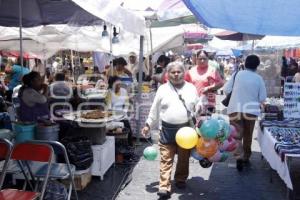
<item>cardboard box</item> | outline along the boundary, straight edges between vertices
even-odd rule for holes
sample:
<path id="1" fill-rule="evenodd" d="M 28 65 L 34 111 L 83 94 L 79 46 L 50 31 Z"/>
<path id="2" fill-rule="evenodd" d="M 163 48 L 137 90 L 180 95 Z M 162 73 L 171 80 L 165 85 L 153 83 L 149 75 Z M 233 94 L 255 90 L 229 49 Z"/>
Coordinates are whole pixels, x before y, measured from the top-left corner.
<path id="1" fill-rule="evenodd" d="M 89 168 L 85 170 L 75 171 L 74 176 L 74 181 L 76 190 L 82 190 L 87 187 L 87 186 L 91 181 L 92 177 L 91 172 L 91 168 Z M 68 187 L 69 185 L 69 179 L 65 179 L 67 180 L 63 180 L 62 183 Z"/>

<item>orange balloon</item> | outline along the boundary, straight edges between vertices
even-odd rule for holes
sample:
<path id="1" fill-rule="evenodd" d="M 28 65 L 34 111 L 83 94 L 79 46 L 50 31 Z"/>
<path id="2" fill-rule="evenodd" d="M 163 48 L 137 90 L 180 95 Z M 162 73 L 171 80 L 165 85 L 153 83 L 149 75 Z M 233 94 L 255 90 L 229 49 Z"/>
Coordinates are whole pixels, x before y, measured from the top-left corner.
<path id="1" fill-rule="evenodd" d="M 202 156 L 206 158 L 208 158 L 212 156 L 217 152 L 218 148 L 218 144 L 216 140 L 204 140 L 201 136 L 198 140 L 196 147 L 197 152 Z"/>

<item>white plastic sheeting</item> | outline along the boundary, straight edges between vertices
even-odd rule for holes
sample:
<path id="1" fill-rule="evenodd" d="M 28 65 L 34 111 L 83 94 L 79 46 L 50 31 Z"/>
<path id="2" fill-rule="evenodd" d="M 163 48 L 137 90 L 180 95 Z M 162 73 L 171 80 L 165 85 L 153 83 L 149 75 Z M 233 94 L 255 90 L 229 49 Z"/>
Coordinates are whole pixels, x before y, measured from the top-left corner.
<path id="1" fill-rule="evenodd" d="M 187 16 L 193 15 L 191 12 L 185 5 L 182 1 L 183 0 L 164 0 L 159 7 L 157 12 L 158 20 L 162 21 L 164 20 L 168 20 L 182 17 Z"/>
<path id="2" fill-rule="evenodd" d="M 31 28 L 23 28 L 23 51 L 29 53 L 35 54 L 38 58 L 44 59 L 48 58 L 60 50 L 64 50 L 69 49 L 79 51 L 92 51 L 99 50 L 103 52 L 109 52 L 109 47 L 103 47 L 100 38 L 102 28 L 97 28 L 93 26 L 83 27 L 70 27 L 66 25 L 53 25 L 51 26 L 42 26 Z M 1 34 L 0 35 L 0 50 L 19 50 L 19 37 L 18 28 L 14 28 L 0 27 Z"/>
<path id="3" fill-rule="evenodd" d="M 143 35 L 145 32 L 146 28 L 145 19 L 132 12 L 131 12 L 124 8 L 119 5 L 117 1 L 107 0 L 71 0 L 75 3 L 87 11 L 103 20 L 121 28 L 122 29 L 139 35 Z"/>
<path id="4" fill-rule="evenodd" d="M 66 25 L 51 25 L 49 26 L 42 26 L 31 28 L 23 28 L 23 46 L 24 52 L 32 53 L 36 55 L 40 58 L 45 59 L 51 56 L 57 51 L 69 49 L 77 51 L 99 51 L 108 53 L 111 51 L 113 55 L 119 56 L 120 55 L 126 55 L 132 51 L 139 53 L 139 35 L 123 31 L 120 32 L 119 37 L 120 42 L 116 44 L 112 44 L 112 50 L 110 46 L 109 37 L 103 38 L 101 34 L 103 30 L 103 26 L 96 26 L 74 27 Z M 186 26 L 176 26 L 178 27 L 158 28 L 152 28 L 153 48 L 154 51 L 166 51 L 166 50 L 178 47 L 183 46 L 183 34 L 186 30 Z M 0 50 L 19 50 L 19 37 L 18 28 L 0 27 Z M 144 54 L 151 54 L 149 31 L 145 32 L 144 50 Z M 110 33 L 110 28 L 107 29 Z"/>
<path id="5" fill-rule="evenodd" d="M 271 48 L 278 49 L 296 47 L 300 47 L 300 37 L 296 37 L 280 36 L 267 36 L 265 37 L 259 41 L 255 47 L 255 48 L 266 49 Z"/>

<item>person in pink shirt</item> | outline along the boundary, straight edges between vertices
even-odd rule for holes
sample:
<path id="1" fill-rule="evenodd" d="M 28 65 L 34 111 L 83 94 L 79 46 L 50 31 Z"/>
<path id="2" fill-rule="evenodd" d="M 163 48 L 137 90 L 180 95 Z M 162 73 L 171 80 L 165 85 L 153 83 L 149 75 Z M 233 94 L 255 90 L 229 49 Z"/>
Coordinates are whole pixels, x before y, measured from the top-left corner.
<path id="1" fill-rule="evenodd" d="M 224 82 L 221 76 L 215 67 L 209 65 L 208 58 L 208 54 L 205 50 L 201 50 L 197 52 L 197 55 L 196 66 L 192 67 L 185 75 L 185 80 L 194 84 L 197 89 L 197 90 L 199 97 L 206 97 L 208 102 L 206 106 L 205 106 L 208 113 L 211 113 L 215 111 L 216 99 L 216 91 L 223 86 Z"/>

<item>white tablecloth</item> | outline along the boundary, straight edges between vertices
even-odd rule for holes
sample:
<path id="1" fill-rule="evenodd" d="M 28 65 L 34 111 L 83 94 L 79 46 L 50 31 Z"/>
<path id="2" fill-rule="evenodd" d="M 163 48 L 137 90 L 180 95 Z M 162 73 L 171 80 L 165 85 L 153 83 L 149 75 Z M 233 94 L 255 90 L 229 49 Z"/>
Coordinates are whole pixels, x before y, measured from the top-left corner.
<path id="1" fill-rule="evenodd" d="M 266 127 L 265 129 L 264 127 L 263 133 L 261 130 L 258 122 L 256 122 L 255 129 L 255 131 L 258 131 L 257 138 L 258 136 L 258 140 L 261 150 L 262 154 L 267 161 L 270 165 L 272 169 L 276 170 L 279 175 L 283 181 L 284 181 L 288 188 L 293 189 L 293 185 L 292 184 L 288 166 L 287 162 L 289 158 L 294 157 L 300 157 L 300 155 L 298 154 L 286 154 L 285 157 L 284 162 L 282 162 L 280 155 L 275 152 L 274 146 L 276 142 L 275 138 L 273 138 L 271 134 Z"/>

